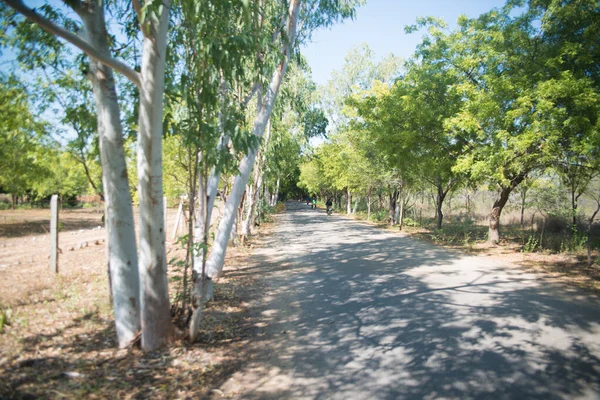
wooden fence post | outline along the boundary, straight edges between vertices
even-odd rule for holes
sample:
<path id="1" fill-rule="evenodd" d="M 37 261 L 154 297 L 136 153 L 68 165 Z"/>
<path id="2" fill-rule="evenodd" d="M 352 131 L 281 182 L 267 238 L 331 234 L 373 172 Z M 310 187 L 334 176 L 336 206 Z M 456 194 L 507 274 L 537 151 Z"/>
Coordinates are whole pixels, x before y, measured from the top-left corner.
<path id="1" fill-rule="evenodd" d="M 172 235 L 172 240 L 174 240 L 175 239 L 177 235 L 181 217 L 183 212 L 183 210 L 184 200 L 183 195 L 180 200 L 180 204 L 179 205 L 175 223 L 174 228 Z"/>
<path id="2" fill-rule="evenodd" d="M 49 266 L 52 273 L 58 273 L 58 195 L 52 195 L 50 203 L 51 214 L 50 223 L 50 262 Z"/>

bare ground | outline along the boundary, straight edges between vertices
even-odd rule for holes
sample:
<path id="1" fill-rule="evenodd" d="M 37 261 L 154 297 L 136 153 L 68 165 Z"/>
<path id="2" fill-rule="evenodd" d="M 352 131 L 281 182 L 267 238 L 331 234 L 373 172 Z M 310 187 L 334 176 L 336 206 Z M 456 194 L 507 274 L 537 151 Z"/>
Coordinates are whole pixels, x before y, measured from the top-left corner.
<path id="1" fill-rule="evenodd" d="M 248 302 L 259 287 L 252 274 L 222 278 L 216 288 L 215 299 L 207 308 L 199 340 L 194 345 L 186 341 L 177 342 L 170 348 L 147 354 L 135 349 L 117 350 L 111 307 L 108 300 L 104 237 L 106 231 L 100 227 L 101 214 L 93 210 L 62 211 L 60 220 L 62 227 L 58 242 L 61 249 L 59 275 L 50 274 L 48 267 L 49 241 L 46 228 L 49 224 L 49 210 L 0 211 L 0 311 L 9 317 L 0 334 L 0 398 L 201 398 L 215 395 L 214 389 L 237 368 L 254 331 L 249 325 Z M 230 272 L 247 269 L 251 247 L 237 248 L 229 250 L 225 268 Z M 171 238 L 176 210 L 168 210 L 167 239 Z M 182 257 L 182 251 L 169 241 L 167 248 L 169 258 Z M 172 280 L 170 288 L 171 297 L 180 289 L 181 281 Z M 169 272 L 171 277 L 181 274 L 181 270 L 171 267 Z"/>

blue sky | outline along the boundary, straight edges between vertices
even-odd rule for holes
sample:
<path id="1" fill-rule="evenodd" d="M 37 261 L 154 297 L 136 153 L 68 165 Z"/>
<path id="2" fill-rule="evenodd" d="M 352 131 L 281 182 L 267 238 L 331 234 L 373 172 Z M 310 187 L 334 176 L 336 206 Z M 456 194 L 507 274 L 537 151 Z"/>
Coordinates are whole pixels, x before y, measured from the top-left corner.
<path id="1" fill-rule="evenodd" d="M 318 31 L 313 35 L 312 41 L 301 50 L 307 59 L 312 70 L 314 80 L 319 84 L 323 84 L 329 79 L 331 72 L 342 67 L 346 55 L 353 46 L 365 42 L 373 49 L 378 59 L 390 53 L 407 59 L 414 51 L 417 44 L 421 41 L 422 33 L 404 34 L 404 27 L 415 23 L 417 17 L 432 16 L 443 18 L 452 28 L 460 14 L 464 14 L 470 17 L 475 17 L 494 8 L 504 6 L 505 0 L 368 0 L 366 5 L 359 8 L 355 19 L 346 21 L 342 24 L 338 23 L 329 29 Z"/>

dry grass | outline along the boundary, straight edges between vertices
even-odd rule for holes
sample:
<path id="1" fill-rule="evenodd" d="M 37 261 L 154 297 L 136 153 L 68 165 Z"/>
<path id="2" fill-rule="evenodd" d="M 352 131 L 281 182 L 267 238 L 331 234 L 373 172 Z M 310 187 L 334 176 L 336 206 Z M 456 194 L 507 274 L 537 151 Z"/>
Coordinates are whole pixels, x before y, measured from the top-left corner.
<path id="1" fill-rule="evenodd" d="M 60 240 L 60 275 L 49 274 L 47 263 L 48 241 L 37 227 L 42 225 L 44 210 L 0 212 L 0 307 L 9 317 L 0 334 L 0 398 L 159 398 L 198 398 L 218 396 L 213 390 L 245 361 L 245 350 L 254 333 L 247 301 L 255 296 L 258 287 L 254 279 L 245 274 L 226 275 L 216 286 L 214 301 L 208 304 L 198 340 L 192 344 L 187 341 L 174 342 L 171 347 L 150 353 L 143 353 L 137 348 L 117 350 L 111 307 L 108 300 L 105 256 L 104 231 L 81 228 L 95 226 L 100 216 L 81 211 L 63 213 L 63 221 L 75 221 L 64 225 Z M 229 249 L 225 269 L 231 271 L 248 268 L 252 251 L 249 247 Z M 173 244 L 168 243 L 169 258 L 182 253 Z M 169 293 L 175 294 L 179 282 L 172 282 Z M 67 251 L 85 240 L 89 246 Z M 25 232 L 15 232 L 19 225 Z M 174 211 L 172 217 L 167 226 L 172 226 Z M 260 229 L 268 230 L 268 224 Z"/>

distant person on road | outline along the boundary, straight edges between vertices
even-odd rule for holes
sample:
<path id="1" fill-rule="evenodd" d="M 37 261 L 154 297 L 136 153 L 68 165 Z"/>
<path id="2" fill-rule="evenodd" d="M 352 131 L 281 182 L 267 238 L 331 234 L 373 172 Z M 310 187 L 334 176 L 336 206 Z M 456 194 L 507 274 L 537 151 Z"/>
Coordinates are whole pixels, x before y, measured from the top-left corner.
<path id="1" fill-rule="evenodd" d="M 330 197 L 328 197 L 326 201 L 326 206 L 328 209 L 331 208 L 332 204 L 332 201 Z"/>
<path id="2" fill-rule="evenodd" d="M 313 197 L 312 202 L 312 208 L 315 209 L 317 208 L 317 201 L 316 197 Z"/>

